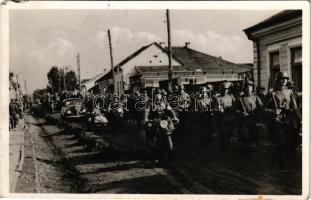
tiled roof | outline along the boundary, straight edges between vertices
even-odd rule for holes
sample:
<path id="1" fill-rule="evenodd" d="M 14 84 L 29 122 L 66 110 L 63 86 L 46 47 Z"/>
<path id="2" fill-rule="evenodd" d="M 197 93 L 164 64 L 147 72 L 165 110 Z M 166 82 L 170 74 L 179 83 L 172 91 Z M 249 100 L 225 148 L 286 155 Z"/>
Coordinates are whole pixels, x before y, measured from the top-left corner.
<path id="1" fill-rule="evenodd" d="M 172 49 L 172 53 L 173 57 L 184 65 L 194 69 L 194 70 L 198 70 L 199 69 L 203 71 L 232 71 L 236 72 L 245 71 L 244 67 L 240 65 L 232 63 L 223 59 L 219 57 L 215 57 L 198 51 L 192 49 L 188 47 L 173 47 Z"/>
<path id="2" fill-rule="evenodd" d="M 168 72 L 168 66 L 164 65 L 160 66 L 136 66 L 136 69 L 138 73 L 142 73 L 155 72 Z M 179 71 L 196 71 L 194 70 L 184 66 L 173 66 L 173 70 L 174 72 Z"/>
<path id="3" fill-rule="evenodd" d="M 91 79 L 83 79 L 82 81 L 81 79 L 81 84 L 82 84 L 90 80 Z"/>
<path id="4" fill-rule="evenodd" d="M 284 10 L 260 22 L 259 23 L 252 26 L 248 28 L 243 30 L 246 34 L 249 34 L 251 32 L 261 28 L 279 23 L 283 22 L 296 17 L 301 17 L 302 15 L 302 10 Z"/>

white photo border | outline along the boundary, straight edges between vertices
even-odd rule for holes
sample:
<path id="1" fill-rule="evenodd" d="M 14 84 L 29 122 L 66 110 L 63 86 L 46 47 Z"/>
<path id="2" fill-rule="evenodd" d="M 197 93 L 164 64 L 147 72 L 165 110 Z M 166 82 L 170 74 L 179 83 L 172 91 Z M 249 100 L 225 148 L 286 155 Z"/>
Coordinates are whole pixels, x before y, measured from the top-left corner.
<path id="1" fill-rule="evenodd" d="M 310 130 L 310 68 L 310 2 L 306 1 L 135 1 L 115 1 L 111 2 L 107 1 L 30 1 L 21 3 L 8 2 L 1 6 L 1 31 L 0 35 L 1 39 L 1 49 L 0 53 L 1 57 L 0 80 L 0 134 L 0 196 L 14 198 L 26 198 L 33 197 L 37 198 L 86 199 L 94 198 L 117 199 L 176 199 L 239 199 L 243 200 L 258 199 L 260 195 L 265 199 L 275 199 L 279 200 L 286 199 L 292 200 L 301 199 L 307 199 L 310 191 L 309 184 L 309 174 Z M 303 162 L 302 167 L 302 195 L 268 195 L 262 194 L 256 195 L 155 195 L 113 194 L 60 194 L 14 193 L 9 192 L 9 134 L 8 126 L 9 122 L 9 113 L 8 109 L 9 101 L 9 81 L 8 77 L 9 71 L 9 13 L 13 10 L 29 10 L 31 9 L 43 9 L 56 10 L 60 9 L 64 10 L 69 9 L 81 10 L 92 9 L 101 9 L 105 10 L 122 9 L 153 9 L 184 9 L 191 10 L 189 9 L 228 10 L 272 10 L 299 9 L 303 10 L 302 42 L 303 50 L 303 136 L 302 143 L 303 149 L 302 158 Z"/>

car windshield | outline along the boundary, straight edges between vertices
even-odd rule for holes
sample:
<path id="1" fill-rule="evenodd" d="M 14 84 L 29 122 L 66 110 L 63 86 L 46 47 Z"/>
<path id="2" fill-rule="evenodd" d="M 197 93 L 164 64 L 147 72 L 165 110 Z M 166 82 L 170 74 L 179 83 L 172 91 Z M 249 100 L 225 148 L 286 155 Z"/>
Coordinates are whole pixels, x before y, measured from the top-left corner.
<path id="1" fill-rule="evenodd" d="M 64 102 L 64 106 L 66 107 L 76 105 L 81 105 L 82 103 L 81 99 L 69 99 L 71 100 L 67 100 Z"/>

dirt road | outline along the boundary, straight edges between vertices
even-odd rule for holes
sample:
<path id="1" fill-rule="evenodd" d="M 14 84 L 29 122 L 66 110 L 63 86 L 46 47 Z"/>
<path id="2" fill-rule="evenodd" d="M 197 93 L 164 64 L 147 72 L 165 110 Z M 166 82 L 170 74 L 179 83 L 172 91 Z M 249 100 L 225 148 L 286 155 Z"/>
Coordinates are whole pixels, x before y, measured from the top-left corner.
<path id="1" fill-rule="evenodd" d="M 81 133 L 79 129 L 73 130 L 64 130 L 53 124 L 47 124 L 30 116 L 29 119 L 30 123 L 25 138 L 25 164 L 16 188 L 16 192 L 49 192 L 106 193 L 177 194 L 295 194 L 301 194 L 301 150 L 289 162 L 290 167 L 287 173 L 281 173 L 277 166 L 271 164 L 269 155 L 271 151 L 268 143 L 253 149 L 252 158 L 242 159 L 238 152 L 238 143 L 233 141 L 232 150 L 225 153 L 219 151 L 216 138 L 212 138 L 207 144 L 203 144 L 196 135 L 189 136 L 188 140 L 176 138 L 175 143 L 176 150 L 173 162 L 166 164 L 158 164 L 149 158 L 144 145 L 143 138 L 139 131 L 130 129 L 118 132 L 112 131 L 93 132 L 89 133 L 93 138 L 102 138 L 109 146 L 101 150 L 90 149 L 86 143 L 81 139 Z"/>

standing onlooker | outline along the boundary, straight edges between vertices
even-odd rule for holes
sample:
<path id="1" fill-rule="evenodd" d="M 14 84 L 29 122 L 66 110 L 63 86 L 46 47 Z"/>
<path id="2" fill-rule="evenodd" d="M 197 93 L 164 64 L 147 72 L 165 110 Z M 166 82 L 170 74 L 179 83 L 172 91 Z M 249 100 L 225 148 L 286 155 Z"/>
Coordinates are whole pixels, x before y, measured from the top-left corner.
<path id="1" fill-rule="evenodd" d="M 15 103 L 15 99 L 11 99 L 11 101 L 9 105 L 9 109 L 10 121 L 10 129 L 15 129 L 17 124 L 18 119 L 17 114 L 18 116 L 17 107 Z"/>

